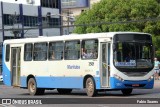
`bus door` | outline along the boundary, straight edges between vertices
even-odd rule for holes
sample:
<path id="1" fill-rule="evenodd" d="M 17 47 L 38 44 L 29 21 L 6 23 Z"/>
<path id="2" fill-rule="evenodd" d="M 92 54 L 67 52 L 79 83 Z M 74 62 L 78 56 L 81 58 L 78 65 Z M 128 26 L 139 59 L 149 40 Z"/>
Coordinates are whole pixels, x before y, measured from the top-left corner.
<path id="1" fill-rule="evenodd" d="M 21 56 L 20 58 L 21 54 L 20 56 L 21 50 L 21 48 L 19 47 L 15 47 L 11 48 L 11 79 L 12 83 L 11 81 L 12 86 L 20 86 L 20 71 L 21 69 L 20 70 L 21 66 L 21 62 L 20 64 Z"/>
<path id="2" fill-rule="evenodd" d="M 110 43 L 101 43 L 100 47 L 101 45 L 101 53 L 100 57 L 101 56 L 100 62 L 101 62 L 100 64 L 101 70 L 100 69 L 101 74 L 100 72 L 101 78 L 101 87 L 109 87 L 110 86 L 109 82 L 110 84 L 110 69 L 109 71 L 110 65 Z"/>

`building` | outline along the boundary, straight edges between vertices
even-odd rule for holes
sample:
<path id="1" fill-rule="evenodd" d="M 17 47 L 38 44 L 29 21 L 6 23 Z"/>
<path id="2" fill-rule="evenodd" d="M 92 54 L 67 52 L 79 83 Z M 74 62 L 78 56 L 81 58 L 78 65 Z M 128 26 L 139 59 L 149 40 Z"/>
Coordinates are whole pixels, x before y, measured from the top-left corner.
<path id="1" fill-rule="evenodd" d="M 58 16 L 53 16 L 49 17 L 48 18 L 47 13 L 54 14 L 60 14 L 61 10 L 61 0 L 0 0 L 0 42 L 2 47 L 2 44 L 3 40 L 13 38 L 23 38 L 30 37 L 45 36 L 49 36 L 60 35 L 61 31 L 60 25 L 61 25 L 60 17 Z M 1 60 L 1 50 L 2 48 L 0 47 L 0 62 Z"/>
<path id="2" fill-rule="evenodd" d="M 62 3 L 61 9 L 62 7 L 62 13 L 61 11 L 63 18 L 62 17 L 63 21 L 62 22 L 64 26 L 65 26 L 67 27 L 63 27 L 63 34 L 68 34 L 72 33 L 72 32 L 74 28 L 75 27 L 68 27 L 66 26 L 74 25 L 75 18 L 73 17 L 77 17 L 75 16 L 79 15 L 84 11 L 91 8 L 93 4 L 98 2 L 101 0 L 61 0 L 61 5 Z"/>
<path id="3" fill-rule="evenodd" d="M 0 35 L 0 41 L 2 41 L 5 39 L 19 37 L 34 37 L 40 35 L 51 36 L 56 35 L 60 35 L 60 18 L 56 16 L 49 18 L 46 16 L 49 11 L 52 14 L 59 14 L 61 10 L 60 0 L 0 0 L 0 16 L 1 14 L 0 21 L 1 30 Z"/>

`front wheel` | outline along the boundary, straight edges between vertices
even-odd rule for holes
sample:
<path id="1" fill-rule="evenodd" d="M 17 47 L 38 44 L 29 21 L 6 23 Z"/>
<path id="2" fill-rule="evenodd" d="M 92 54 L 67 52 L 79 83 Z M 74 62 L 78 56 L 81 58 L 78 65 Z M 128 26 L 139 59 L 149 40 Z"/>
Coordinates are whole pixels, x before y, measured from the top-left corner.
<path id="1" fill-rule="evenodd" d="M 124 95 L 126 96 L 131 94 L 133 89 L 123 89 L 121 90 L 123 94 Z"/>
<path id="2" fill-rule="evenodd" d="M 34 78 L 30 78 L 28 82 L 28 90 L 31 96 L 32 95 L 40 95 L 44 94 L 45 89 L 39 88 L 37 88 L 37 86 L 36 82 Z"/>
<path id="3" fill-rule="evenodd" d="M 92 77 L 89 77 L 86 81 L 86 92 L 89 97 L 92 97 L 96 95 L 97 93 L 97 91 L 95 87 L 95 83 Z"/>

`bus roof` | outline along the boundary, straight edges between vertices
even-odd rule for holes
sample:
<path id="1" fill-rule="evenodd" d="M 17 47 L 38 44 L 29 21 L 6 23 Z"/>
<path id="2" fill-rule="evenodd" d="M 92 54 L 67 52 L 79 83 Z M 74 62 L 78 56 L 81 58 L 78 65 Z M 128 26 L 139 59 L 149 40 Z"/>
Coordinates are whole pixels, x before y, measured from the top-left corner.
<path id="1" fill-rule="evenodd" d="M 133 34 L 131 33 L 138 34 L 147 34 L 149 33 L 134 32 L 107 32 L 105 33 L 96 33 L 80 34 L 73 34 L 69 35 L 55 36 L 49 36 L 51 37 L 44 36 L 40 36 L 36 38 L 29 38 L 13 39 L 9 39 L 4 41 L 3 44 L 22 43 L 28 43 L 37 42 L 41 42 L 56 41 L 71 40 L 81 39 L 85 39 L 100 38 L 111 38 L 116 34 Z"/>

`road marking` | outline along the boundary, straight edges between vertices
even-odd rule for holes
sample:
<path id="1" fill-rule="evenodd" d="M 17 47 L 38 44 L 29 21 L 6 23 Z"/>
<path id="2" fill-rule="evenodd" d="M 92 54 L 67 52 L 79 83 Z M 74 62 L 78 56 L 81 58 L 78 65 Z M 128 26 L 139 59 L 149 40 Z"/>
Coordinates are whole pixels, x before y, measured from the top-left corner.
<path id="1" fill-rule="evenodd" d="M 17 106 L 9 105 L 0 104 L 1 107 L 15 107 Z"/>

